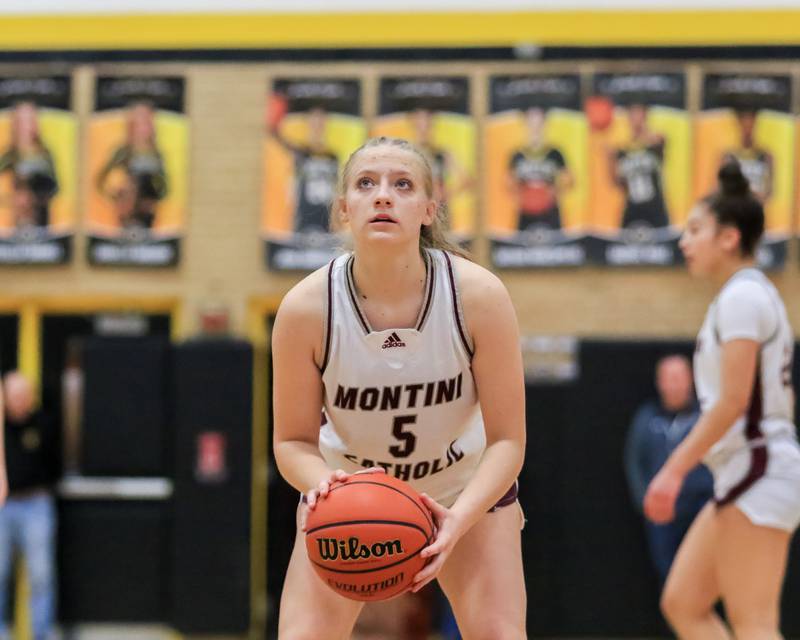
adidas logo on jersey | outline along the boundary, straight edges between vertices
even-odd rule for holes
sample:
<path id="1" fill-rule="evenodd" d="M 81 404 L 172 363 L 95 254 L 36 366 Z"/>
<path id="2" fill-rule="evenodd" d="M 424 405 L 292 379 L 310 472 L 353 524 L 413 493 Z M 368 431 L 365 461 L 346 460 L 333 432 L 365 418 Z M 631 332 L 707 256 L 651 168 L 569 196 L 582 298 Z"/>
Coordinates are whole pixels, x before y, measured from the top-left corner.
<path id="1" fill-rule="evenodd" d="M 387 337 L 382 346 L 382 350 L 383 349 L 398 347 L 405 347 L 406 343 L 402 341 L 399 337 L 395 331 L 388 337 Z"/>

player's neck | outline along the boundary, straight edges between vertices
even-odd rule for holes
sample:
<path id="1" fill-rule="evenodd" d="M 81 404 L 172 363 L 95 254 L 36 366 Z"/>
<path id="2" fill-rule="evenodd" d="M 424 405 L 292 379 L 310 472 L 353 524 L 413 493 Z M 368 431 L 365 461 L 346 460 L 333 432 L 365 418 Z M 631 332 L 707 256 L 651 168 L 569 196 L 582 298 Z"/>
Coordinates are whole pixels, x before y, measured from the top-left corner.
<path id="1" fill-rule="evenodd" d="M 357 250 L 353 267 L 355 284 L 359 295 L 376 300 L 393 300 L 419 292 L 424 285 L 426 274 L 425 264 L 416 246 L 409 250 L 391 251 L 383 247 L 375 251 Z"/>
<path id="2" fill-rule="evenodd" d="M 714 280 L 717 285 L 720 286 L 724 285 L 734 274 L 743 269 L 756 267 L 754 258 L 731 258 L 723 263 L 714 273 Z"/>

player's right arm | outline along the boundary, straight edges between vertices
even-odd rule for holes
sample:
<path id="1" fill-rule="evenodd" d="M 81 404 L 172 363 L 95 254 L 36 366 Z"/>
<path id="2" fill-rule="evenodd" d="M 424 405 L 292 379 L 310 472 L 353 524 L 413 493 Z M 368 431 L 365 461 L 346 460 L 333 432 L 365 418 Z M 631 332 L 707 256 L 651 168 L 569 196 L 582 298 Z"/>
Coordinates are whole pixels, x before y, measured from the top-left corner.
<path id="1" fill-rule="evenodd" d="M 273 446 L 278 469 L 287 482 L 301 492 L 307 493 L 317 488 L 324 479 L 331 477 L 331 471 L 320 453 L 318 444 L 323 396 L 322 374 L 319 367 L 323 356 L 324 301 L 326 296 L 327 266 L 305 278 L 286 295 L 279 308 L 272 333 L 273 377 Z"/>

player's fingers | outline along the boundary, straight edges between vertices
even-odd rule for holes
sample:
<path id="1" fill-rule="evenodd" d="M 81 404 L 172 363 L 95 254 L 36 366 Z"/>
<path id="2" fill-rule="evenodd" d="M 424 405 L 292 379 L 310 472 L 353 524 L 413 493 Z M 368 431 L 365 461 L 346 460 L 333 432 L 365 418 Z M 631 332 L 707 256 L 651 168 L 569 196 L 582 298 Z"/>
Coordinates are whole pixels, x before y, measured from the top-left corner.
<path id="1" fill-rule="evenodd" d="M 417 592 L 437 576 L 444 562 L 444 557 L 440 555 L 430 563 L 415 576 L 413 580 L 411 592 Z"/>
<path id="2" fill-rule="evenodd" d="M 448 548 L 450 543 L 450 536 L 446 535 L 439 536 L 428 546 L 423 549 L 420 553 L 420 557 L 425 558 L 431 557 L 440 554 Z"/>
<path id="3" fill-rule="evenodd" d="M 324 498 L 328 496 L 330 485 L 327 481 L 321 481 L 318 486 L 318 492 L 320 498 Z"/>
<path id="4" fill-rule="evenodd" d="M 421 493 L 421 497 L 424 503 L 433 514 L 438 522 L 448 515 L 449 510 L 441 505 L 425 493 Z"/>
<path id="5" fill-rule="evenodd" d="M 308 508 L 312 510 L 315 508 L 317 499 L 317 490 L 313 489 L 306 494 L 306 500 Z"/>
<path id="6" fill-rule="evenodd" d="M 386 472 L 385 468 L 378 466 L 375 466 L 368 468 L 357 471 L 351 475 L 355 475 L 369 473 L 384 473 Z"/>

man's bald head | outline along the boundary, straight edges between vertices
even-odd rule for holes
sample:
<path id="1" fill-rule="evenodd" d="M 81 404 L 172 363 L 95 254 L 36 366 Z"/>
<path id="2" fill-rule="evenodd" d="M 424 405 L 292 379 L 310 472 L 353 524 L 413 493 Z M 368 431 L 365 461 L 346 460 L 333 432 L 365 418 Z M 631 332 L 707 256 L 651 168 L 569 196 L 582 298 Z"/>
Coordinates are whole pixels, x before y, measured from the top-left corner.
<path id="1" fill-rule="evenodd" d="M 34 411 L 35 399 L 33 386 L 26 376 L 18 371 L 13 371 L 6 374 L 3 380 L 3 389 L 6 414 L 10 420 L 18 421 L 24 420 Z"/>
<path id="2" fill-rule="evenodd" d="M 682 355 L 669 355 L 659 360 L 656 369 L 656 385 L 664 408 L 670 411 L 677 411 L 683 409 L 691 402 L 693 386 L 692 381 L 692 371 L 688 358 Z"/>

